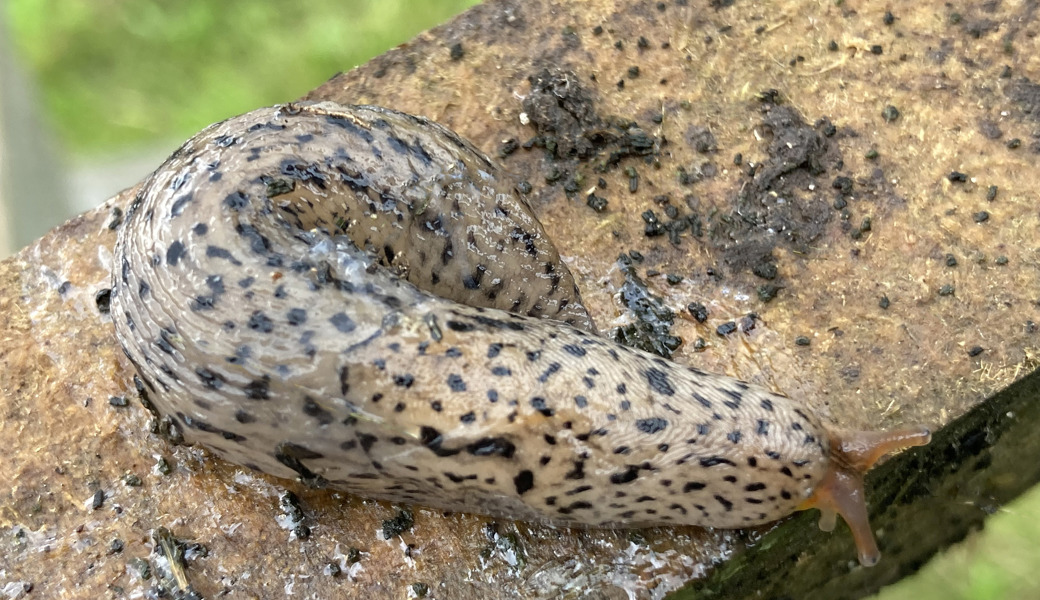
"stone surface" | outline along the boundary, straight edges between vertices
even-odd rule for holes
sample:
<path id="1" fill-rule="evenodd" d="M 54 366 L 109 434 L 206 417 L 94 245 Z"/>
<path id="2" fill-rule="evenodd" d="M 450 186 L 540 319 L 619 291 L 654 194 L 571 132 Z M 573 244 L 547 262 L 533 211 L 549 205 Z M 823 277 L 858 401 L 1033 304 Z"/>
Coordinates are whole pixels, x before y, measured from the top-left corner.
<path id="1" fill-rule="evenodd" d="M 642 323 L 626 330 L 626 340 L 668 347 L 672 335 L 685 341 L 673 359 L 807 398 L 820 414 L 842 428 L 875 429 L 917 423 L 943 426 L 1035 368 L 1040 344 L 1040 211 L 1036 189 L 1040 118 L 1035 3 L 902 4 L 887 25 L 884 7 L 863 2 L 827 3 L 639 2 L 596 0 L 563 3 L 492 1 L 317 88 L 307 97 L 384 105 L 434 118 L 473 141 L 532 186 L 530 200 L 568 262 L 601 330 Z M 430 598 L 662 597 L 756 541 L 756 551 L 785 543 L 782 562 L 856 573 L 861 587 L 843 589 L 852 598 L 912 570 L 882 535 L 882 565 L 869 572 L 848 568 L 855 554 L 844 525 L 828 536 L 785 534 L 794 524 L 811 531 L 813 518 L 803 514 L 774 533 L 668 529 L 640 531 L 572 531 L 413 508 L 413 527 L 383 540 L 384 523 L 406 508 L 313 490 L 214 460 L 202 449 L 172 446 L 152 432 L 106 315 L 99 313 L 94 296 L 109 285 L 116 208 L 125 206 L 132 189 L 51 232 L 0 265 L 0 442 L 11 456 L 0 464 L 1 587 L 16 594 L 28 584 L 34 597 L 123 597 L 186 580 L 205 597 L 407 597 L 428 588 Z M 152 549 L 161 527 L 190 546 L 184 578 L 164 577 Z M 896 490 L 872 508 L 890 530 L 911 516 L 902 501 L 937 496 Z M 674 321 L 624 307 L 619 292 L 654 295 L 676 314 Z M 311 534 L 303 540 L 290 530 L 281 499 L 289 490 L 297 496 Z M 920 454 L 909 454 L 886 465 L 889 479 L 912 477 Z M 703 303 L 708 318 L 701 324 L 685 309 Z M 589 207 L 589 192 L 607 201 L 602 213 Z M 758 577 L 791 577 L 785 569 L 773 569 Z M 642 260 L 618 262 L 620 253 L 638 253 Z M 724 572 L 738 582 L 751 571 Z M 716 333 L 732 321 L 735 333 Z"/>

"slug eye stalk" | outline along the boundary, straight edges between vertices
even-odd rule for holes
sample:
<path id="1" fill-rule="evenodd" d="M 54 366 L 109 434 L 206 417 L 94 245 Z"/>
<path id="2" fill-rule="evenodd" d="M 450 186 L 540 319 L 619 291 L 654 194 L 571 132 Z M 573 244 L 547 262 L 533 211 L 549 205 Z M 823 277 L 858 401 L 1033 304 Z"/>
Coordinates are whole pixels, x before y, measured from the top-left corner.
<path id="1" fill-rule="evenodd" d="M 915 446 L 922 446 L 930 442 L 931 434 L 926 427 L 916 427 L 888 432 L 845 432 L 830 436 L 830 464 L 824 477 L 808 499 L 800 506 L 800 510 L 815 508 L 821 511 L 819 526 L 822 531 L 832 531 L 836 524 L 836 518 L 839 514 L 849 527 L 856 544 L 860 564 L 868 567 L 877 564 L 880 554 L 869 521 L 865 498 L 863 476 L 879 459 L 888 454 Z"/>

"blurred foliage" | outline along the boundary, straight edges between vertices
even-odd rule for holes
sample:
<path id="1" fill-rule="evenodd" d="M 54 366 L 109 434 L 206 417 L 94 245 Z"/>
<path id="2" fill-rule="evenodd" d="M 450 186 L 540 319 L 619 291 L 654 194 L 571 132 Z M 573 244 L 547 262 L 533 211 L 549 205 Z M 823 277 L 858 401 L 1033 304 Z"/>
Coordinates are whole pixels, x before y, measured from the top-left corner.
<path id="1" fill-rule="evenodd" d="M 258 107 L 298 97 L 338 72 L 349 69 L 478 3 L 474 0 L 219 0 L 6 0 L 8 23 L 19 55 L 38 83 L 50 117 L 69 148 L 80 153 L 112 150 L 156 139 L 184 138 L 211 122 Z"/>

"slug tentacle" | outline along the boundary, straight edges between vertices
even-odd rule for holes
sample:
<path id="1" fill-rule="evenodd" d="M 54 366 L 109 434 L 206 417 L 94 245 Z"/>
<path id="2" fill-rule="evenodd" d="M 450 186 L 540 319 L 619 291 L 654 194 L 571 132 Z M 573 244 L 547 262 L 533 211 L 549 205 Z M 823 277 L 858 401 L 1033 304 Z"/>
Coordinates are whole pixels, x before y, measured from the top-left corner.
<path id="1" fill-rule="evenodd" d="M 863 475 L 884 455 L 911 447 L 926 445 L 930 440 L 930 431 L 922 426 L 889 432 L 850 432 L 830 437 L 830 463 L 824 476 L 814 489 L 809 499 L 798 508 L 802 510 L 817 508 L 821 511 L 819 526 L 821 530 L 831 532 L 836 524 L 836 516 L 840 515 L 850 528 L 856 544 L 860 563 L 864 566 L 873 566 L 881 558 L 869 522 L 864 492 Z"/>
<path id="2" fill-rule="evenodd" d="M 375 498 L 575 527 L 706 526 L 736 528 L 773 521 L 791 513 L 808 500 L 853 522 L 857 539 L 870 539 L 858 474 L 882 453 L 905 444 L 892 438 L 833 438 L 805 403 L 746 383 L 677 364 L 597 336 L 572 277 L 512 180 L 469 143 L 429 120 L 375 107 L 299 103 L 262 109 L 213 125 L 190 140 L 150 177 L 129 210 L 117 242 L 111 311 L 118 340 L 152 393 L 153 404 L 191 441 L 203 443 L 219 456 L 254 469 Z"/>

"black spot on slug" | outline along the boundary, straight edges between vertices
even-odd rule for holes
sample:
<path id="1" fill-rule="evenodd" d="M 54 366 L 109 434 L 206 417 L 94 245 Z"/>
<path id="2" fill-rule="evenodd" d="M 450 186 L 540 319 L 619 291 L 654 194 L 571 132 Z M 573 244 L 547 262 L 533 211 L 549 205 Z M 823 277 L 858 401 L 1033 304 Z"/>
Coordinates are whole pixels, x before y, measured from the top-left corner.
<path id="1" fill-rule="evenodd" d="M 560 363 L 554 362 L 549 365 L 549 366 L 538 378 L 539 383 L 546 383 L 550 377 L 561 369 Z"/>
<path id="2" fill-rule="evenodd" d="M 178 217 L 182 214 L 185 207 L 188 203 L 192 201 L 192 194 L 188 193 L 180 197 L 172 203 L 170 213 L 172 218 Z"/>
<path id="3" fill-rule="evenodd" d="M 270 333 L 274 327 L 274 322 L 260 310 L 256 310 L 251 314 L 247 324 L 250 329 L 264 333 Z"/>
<path id="4" fill-rule="evenodd" d="M 372 447 L 378 440 L 376 436 L 371 434 L 358 432 L 357 437 L 358 441 L 362 449 L 366 454 L 369 453 Z"/>
<path id="5" fill-rule="evenodd" d="M 545 398 L 539 397 L 535 397 L 530 400 L 530 405 L 544 416 L 549 417 L 553 416 L 555 411 L 547 406 Z"/>
<path id="6" fill-rule="evenodd" d="M 514 479 L 515 487 L 518 495 L 523 495 L 534 487 L 534 474 L 529 470 L 522 470 Z"/>
<path id="7" fill-rule="evenodd" d="M 447 383 L 449 387 L 452 392 L 461 392 L 466 391 L 467 387 L 461 375 L 457 374 L 449 374 L 447 379 Z"/>
<path id="8" fill-rule="evenodd" d="M 725 458 L 715 456 L 717 457 L 704 458 L 700 459 L 699 463 L 704 468 L 711 467 L 719 465 L 724 465 L 737 466 L 733 462 Z"/>
<path id="9" fill-rule="evenodd" d="M 180 240 L 175 240 L 168 248 L 166 254 L 166 260 L 167 264 L 173 267 L 177 266 L 181 258 L 185 255 L 186 251 L 184 245 Z"/>
<path id="10" fill-rule="evenodd" d="M 346 396 L 349 391 L 350 387 L 349 378 L 349 370 L 348 366 L 344 365 L 339 368 L 339 378 L 341 391 L 341 395 Z"/>
<path id="11" fill-rule="evenodd" d="M 475 456 L 497 456 L 508 459 L 512 458 L 515 452 L 515 445 L 508 440 L 502 437 L 486 437 L 469 444 L 466 448 L 467 452 Z"/>
<path id="12" fill-rule="evenodd" d="M 312 398 L 308 396 L 304 396 L 303 410 L 304 414 L 316 419 L 320 425 L 328 425 L 334 420 L 332 414 L 327 410 L 321 406 Z"/>
<path id="13" fill-rule="evenodd" d="M 642 432 L 646 434 L 653 434 L 664 430 L 668 425 L 668 421 L 663 418 L 652 418 L 640 419 L 636 421 L 637 428 Z"/>
<path id="14" fill-rule="evenodd" d="M 255 400 L 267 400 L 269 397 L 269 377 L 265 375 L 260 379 L 254 380 L 245 386 L 244 389 L 248 398 Z"/>
<path id="15" fill-rule="evenodd" d="M 446 323 L 447 328 L 454 331 L 461 332 L 469 332 L 475 330 L 475 326 L 472 324 L 459 321 L 455 320 L 448 320 Z"/>
<path id="16" fill-rule="evenodd" d="M 567 344 L 562 347 L 562 349 L 573 356 L 578 357 L 583 357 L 588 353 L 585 349 L 579 346 L 572 344 Z"/>
<path id="17" fill-rule="evenodd" d="M 275 457 L 280 463 L 298 473 L 305 484 L 314 487 L 324 487 L 326 481 L 321 476 L 314 473 L 302 464 L 301 460 L 321 459 L 323 455 L 298 444 L 285 442 L 278 445 L 275 450 Z"/>
<path id="18" fill-rule="evenodd" d="M 645 370 L 645 374 L 652 389 L 661 394 L 668 396 L 674 395 L 675 391 L 670 382 L 667 374 L 660 370 L 655 368 Z"/>
<path id="19" fill-rule="evenodd" d="M 631 465 L 624 471 L 619 473 L 615 473 L 610 476 L 610 480 L 612 484 L 623 484 L 628 483 L 634 480 L 638 477 L 639 468 Z"/>
<path id="20" fill-rule="evenodd" d="M 242 191 L 236 191 L 226 196 L 223 202 L 225 207 L 233 211 L 240 211 L 248 205 L 248 198 Z"/>
<path id="21" fill-rule="evenodd" d="M 223 376 L 205 367 L 196 367 L 195 372 L 205 387 L 216 390 L 222 386 L 225 380 Z"/>
<path id="22" fill-rule="evenodd" d="M 206 248 L 206 254 L 207 258 L 217 258 L 226 260 L 235 266 L 242 266 L 242 263 L 231 254 L 229 250 L 218 246 L 208 245 Z"/>
<path id="23" fill-rule="evenodd" d="M 256 417 L 249 413 L 243 410 L 237 410 L 234 416 L 237 422 L 244 424 L 248 424 L 252 423 L 256 421 Z"/>
<path id="24" fill-rule="evenodd" d="M 307 318 L 307 313 L 305 309 L 301 308 L 292 308 L 287 313 L 287 320 L 290 325 L 297 326 L 306 322 Z"/>
<path id="25" fill-rule="evenodd" d="M 336 329 L 342 333 L 352 333 L 356 328 L 356 324 L 353 319 L 343 312 L 339 312 L 330 317 L 329 321 Z"/>
<path id="26" fill-rule="evenodd" d="M 441 434 L 437 429 L 426 426 L 420 427 L 420 442 L 438 456 L 444 457 L 453 456 L 461 452 L 461 449 L 449 449 L 443 447 L 443 438 Z"/>

